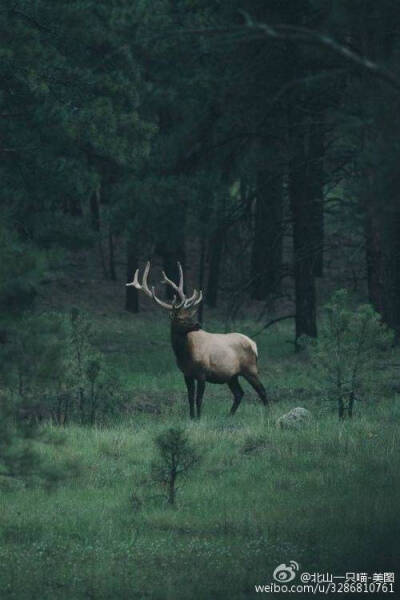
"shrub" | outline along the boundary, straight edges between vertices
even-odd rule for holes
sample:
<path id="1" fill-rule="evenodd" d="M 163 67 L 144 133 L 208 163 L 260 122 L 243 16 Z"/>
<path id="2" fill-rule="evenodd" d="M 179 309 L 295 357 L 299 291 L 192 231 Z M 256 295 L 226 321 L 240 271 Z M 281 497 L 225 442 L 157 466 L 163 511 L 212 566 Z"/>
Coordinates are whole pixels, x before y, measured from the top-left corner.
<path id="1" fill-rule="evenodd" d="M 107 366 L 103 355 L 95 349 L 92 343 L 92 324 L 89 318 L 77 309 L 73 309 L 70 314 L 70 331 L 68 340 L 70 361 L 69 370 L 70 388 L 73 392 L 73 407 L 81 423 L 87 423 L 94 424 L 99 414 L 111 413 L 119 403 L 118 400 L 121 395 L 121 388 L 119 378 L 116 373 Z"/>
<path id="2" fill-rule="evenodd" d="M 20 476 L 32 470 L 35 460 L 32 446 L 29 442 L 35 435 L 36 431 L 33 423 L 26 421 L 17 418 L 15 404 L 10 396 L 3 392 L 0 395 L 0 476 Z"/>
<path id="3" fill-rule="evenodd" d="M 80 470 L 80 465 L 71 461 L 62 459 L 56 462 L 52 461 L 47 452 L 43 452 L 44 445 L 50 445 L 54 447 L 64 443 L 63 437 L 51 431 L 46 431 L 39 427 L 37 421 L 33 419 L 27 419 L 21 411 L 19 401 L 8 392 L 0 391 L 0 486 L 3 490 L 12 489 L 15 484 L 26 486 L 39 483 L 50 489 L 60 481 L 71 475 L 75 475 Z"/>
<path id="4" fill-rule="evenodd" d="M 312 362 L 322 376 L 329 395 L 337 400 L 339 418 L 343 418 L 347 410 L 348 417 L 352 417 L 354 401 L 376 377 L 377 360 L 382 357 L 382 353 L 393 344 L 393 336 L 370 305 L 364 304 L 353 310 L 349 307 L 349 300 L 347 291 L 339 290 L 332 297 L 330 301 L 324 308 L 324 314 L 317 339 L 302 338 L 309 350 Z"/>
<path id="5" fill-rule="evenodd" d="M 22 242 L 10 226 L 8 216 L 3 209 L 0 209 L 0 322 L 1 328 L 7 328 L 11 320 L 25 311 L 32 308 L 37 292 L 39 282 L 44 273 L 45 263 L 43 255 L 26 241 Z"/>
<path id="6" fill-rule="evenodd" d="M 175 503 L 176 489 L 176 481 L 179 476 L 185 473 L 190 469 L 198 462 L 199 458 L 198 454 L 190 444 L 183 430 L 176 428 L 170 428 L 160 434 L 155 439 L 155 444 L 160 455 L 152 463 L 152 475 L 155 480 L 167 485 L 168 489 L 168 503 L 172 505 Z"/>
<path id="7" fill-rule="evenodd" d="M 15 400 L 24 416 L 39 421 L 44 417 L 50 417 L 57 423 L 62 424 L 71 419 L 76 419 L 83 423 L 93 424 L 100 414 L 111 414 L 120 404 L 121 389 L 118 376 L 107 365 L 102 354 L 95 349 L 91 341 L 92 326 L 88 317 L 74 309 L 69 317 L 60 313 L 46 312 L 39 315 L 27 312 L 9 327 L 7 343 L 0 345 L 0 384 Z"/>
<path id="8" fill-rule="evenodd" d="M 13 323 L 10 329 L 7 343 L 0 347 L 0 380 L 3 387 L 8 390 L 18 400 L 27 405 L 35 403 L 43 403 L 56 396 L 62 388 L 68 369 L 68 361 L 66 349 L 68 338 L 68 328 L 65 318 L 61 315 L 49 312 L 38 315 L 27 313 Z"/>

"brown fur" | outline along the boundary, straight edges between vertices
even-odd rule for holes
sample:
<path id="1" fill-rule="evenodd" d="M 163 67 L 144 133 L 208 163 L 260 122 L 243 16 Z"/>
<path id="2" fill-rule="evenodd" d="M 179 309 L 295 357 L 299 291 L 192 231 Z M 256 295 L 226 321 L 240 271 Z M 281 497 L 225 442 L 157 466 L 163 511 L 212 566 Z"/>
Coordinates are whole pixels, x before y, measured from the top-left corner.
<path id="1" fill-rule="evenodd" d="M 237 378 L 242 376 L 254 387 L 264 404 L 267 404 L 265 389 L 258 377 L 257 360 L 257 347 L 254 341 L 242 334 L 238 333 L 221 334 L 204 331 L 193 318 L 193 312 L 183 309 L 171 312 L 171 340 L 178 367 L 183 372 L 188 389 L 190 409 L 190 416 L 194 418 L 194 398 L 196 394 L 197 417 L 200 417 L 202 397 L 205 383 L 228 384 L 234 395 L 234 404 L 230 413 L 235 413 L 242 397 L 243 393 Z M 194 393 L 195 382 L 197 382 L 197 394 Z M 199 395 L 199 381 L 201 383 Z"/>
<path id="2" fill-rule="evenodd" d="M 201 329 L 182 334 L 172 333 L 173 346 L 176 356 L 178 366 L 184 375 L 214 383 L 228 383 L 233 376 L 249 374 L 257 375 L 257 356 L 255 344 L 247 337 L 239 333 L 219 334 L 209 333 Z"/>

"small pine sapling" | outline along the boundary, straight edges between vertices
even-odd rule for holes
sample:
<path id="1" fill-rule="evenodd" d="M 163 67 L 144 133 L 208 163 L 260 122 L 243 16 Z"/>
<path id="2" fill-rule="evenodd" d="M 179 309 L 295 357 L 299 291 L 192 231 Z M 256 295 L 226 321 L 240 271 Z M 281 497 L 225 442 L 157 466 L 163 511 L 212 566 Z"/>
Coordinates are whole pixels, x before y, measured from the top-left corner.
<path id="1" fill-rule="evenodd" d="M 375 383 L 377 362 L 383 351 L 388 350 L 393 342 L 393 335 L 382 322 L 380 317 L 369 304 L 364 304 L 355 309 L 350 308 L 347 290 L 339 290 L 332 297 L 330 301 L 324 308 L 324 314 L 317 339 L 303 338 L 310 351 L 311 359 L 319 375 L 321 375 L 331 397 L 335 398 L 337 402 L 339 419 L 343 419 L 347 411 L 348 417 L 352 418 L 354 402 L 362 390 Z"/>
<path id="2" fill-rule="evenodd" d="M 174 506 L 176 495 L 176 481 L 178 477 L 189 471 L 199 460 L 199 455 L 191 445 L 184 431 L 178 428 L 169 428 L 157 436 L 154 441 L 158 451 L 159 455 L 152 463 L 151 467 L 153 479 L 166 485 L 168 489 L 168 503 Z"/>

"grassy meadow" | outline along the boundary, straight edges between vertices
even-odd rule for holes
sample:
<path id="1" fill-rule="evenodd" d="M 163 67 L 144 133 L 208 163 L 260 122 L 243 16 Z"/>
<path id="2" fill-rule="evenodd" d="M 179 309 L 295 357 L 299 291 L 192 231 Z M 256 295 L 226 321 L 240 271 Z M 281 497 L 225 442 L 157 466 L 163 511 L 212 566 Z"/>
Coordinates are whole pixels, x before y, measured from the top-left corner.
<path id="1" fill-rule="evenodd" d="M 232 402 L 228 387 L 207 385 L 201 422 L 190 422 L 183 379 L 176 366 L 169 344 L 167 319 L 149 313 L 139 316 L 96 316 L 96 343 L 120 374 L 129 396 L 130 409 L 114 420 L 93 427 L 44 425 L 59 443 L 39 445 L 47 461 L 55 466 L 67 462 L 73 467 L 57 487 L 49 490 L 41 485 L 26 487 L 21 481 L 1 481 L 0 512 L 0 599 L 5 600 L 51 600 L 110 599 L 200 600 L 257 598 L 254 585 L 270 583 L 276 565 L 296 560 L 302 571 L 317 571 L 343 575 L 348 571 L 379 572 L 397 570 L 400 558 L 400 526 L 398 516 L 400 493 L 400 398 L 389 390 L 384 397 L 371 397 L 356 406 L 354 420 L 338 423 L 335 405 L 319 391 L 318 383 L 305 358 L 294 354 L 290 324 L 280 324 L 258 336 L 261 377 L 275 404 L 266 413 L 251 389 L 244 381 L 245 397 L 234 419 L 227 416 Z M 164 487 L 152 479 L 150 465 L 155 453 L 154 437 L 170 425 L 183 427 L 202 460 L 178 482 L 176 506 L 168 506 Z M 305 406 L 314 414 L 311 425 L 299 431 L 277 429 L 275 419 L 295 406 Z M 257 326 L 242 322 L 236 329 L 251 334 Z M 207 327 L 214 331 L 222 326 L 212 321 Z"/>

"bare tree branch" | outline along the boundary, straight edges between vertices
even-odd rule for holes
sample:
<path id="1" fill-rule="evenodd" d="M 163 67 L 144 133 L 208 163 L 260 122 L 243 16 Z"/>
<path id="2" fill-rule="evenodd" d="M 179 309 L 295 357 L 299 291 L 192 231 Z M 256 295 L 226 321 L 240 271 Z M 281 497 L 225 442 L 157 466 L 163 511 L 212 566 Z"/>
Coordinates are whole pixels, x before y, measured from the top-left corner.
<path id="1" fill-rule="evenodd" d="M 277 40 L 290 41 L 296 43 L 315 45 L 324 47 L 345 59 L 347 61 L 355 65 L 368 72 L 375 77 L 384 81 L 392 86 L 395 90 L 400 90 L 400 79 L 394 72 L 362 55 L 353 50 L 348 46 L 342 44 L 329 35 L 322 32 L 316 31 L 306 28 L 284 24 L 272 25 L 253 21 L 247 13 L 240 11 L 245 19 L 245 25 L 239 26 L 208 28 L 186 29 L 174 32 L 174 34 L 183 35 L 192 35 L 215 36 L 226 34 L 233 34 L 240 35 L 240 39 L 243 40 L 243 34 L 251 32 L 256 35 L 249 36 L 248 39 L 251 40 L 268 37 Z"/>
<path id="2" fill-rule="evenodd" d="M 289 314 L 291 315 L 287 315 L 272 319 L 265 324 L 261 329 L 256 332 L 252 334 L 252 337 L 255 337 L 262 333 L 265 330 L 271 326 L 281 321 L 289 319 L 293 319 L 297 316 L 294 314 Z"/>
<path id="3" fill-rule="evenodd" d="M 400 90 L 400 78 L 390 70 L 383 66 L 356 52 L 349 47 L 338 42 L 328 35 L 324 33 L 290 25 L 278 25 L 273 27 L 264 23 L 256 23 L 248 26 L 262 31 L 266 36 L 278 39 L 308 44 L 324 46 L 335 53 L 340 55 L 346 60 L 360 67 L 376 77 L 385 81 L 398 90 Z"/>

